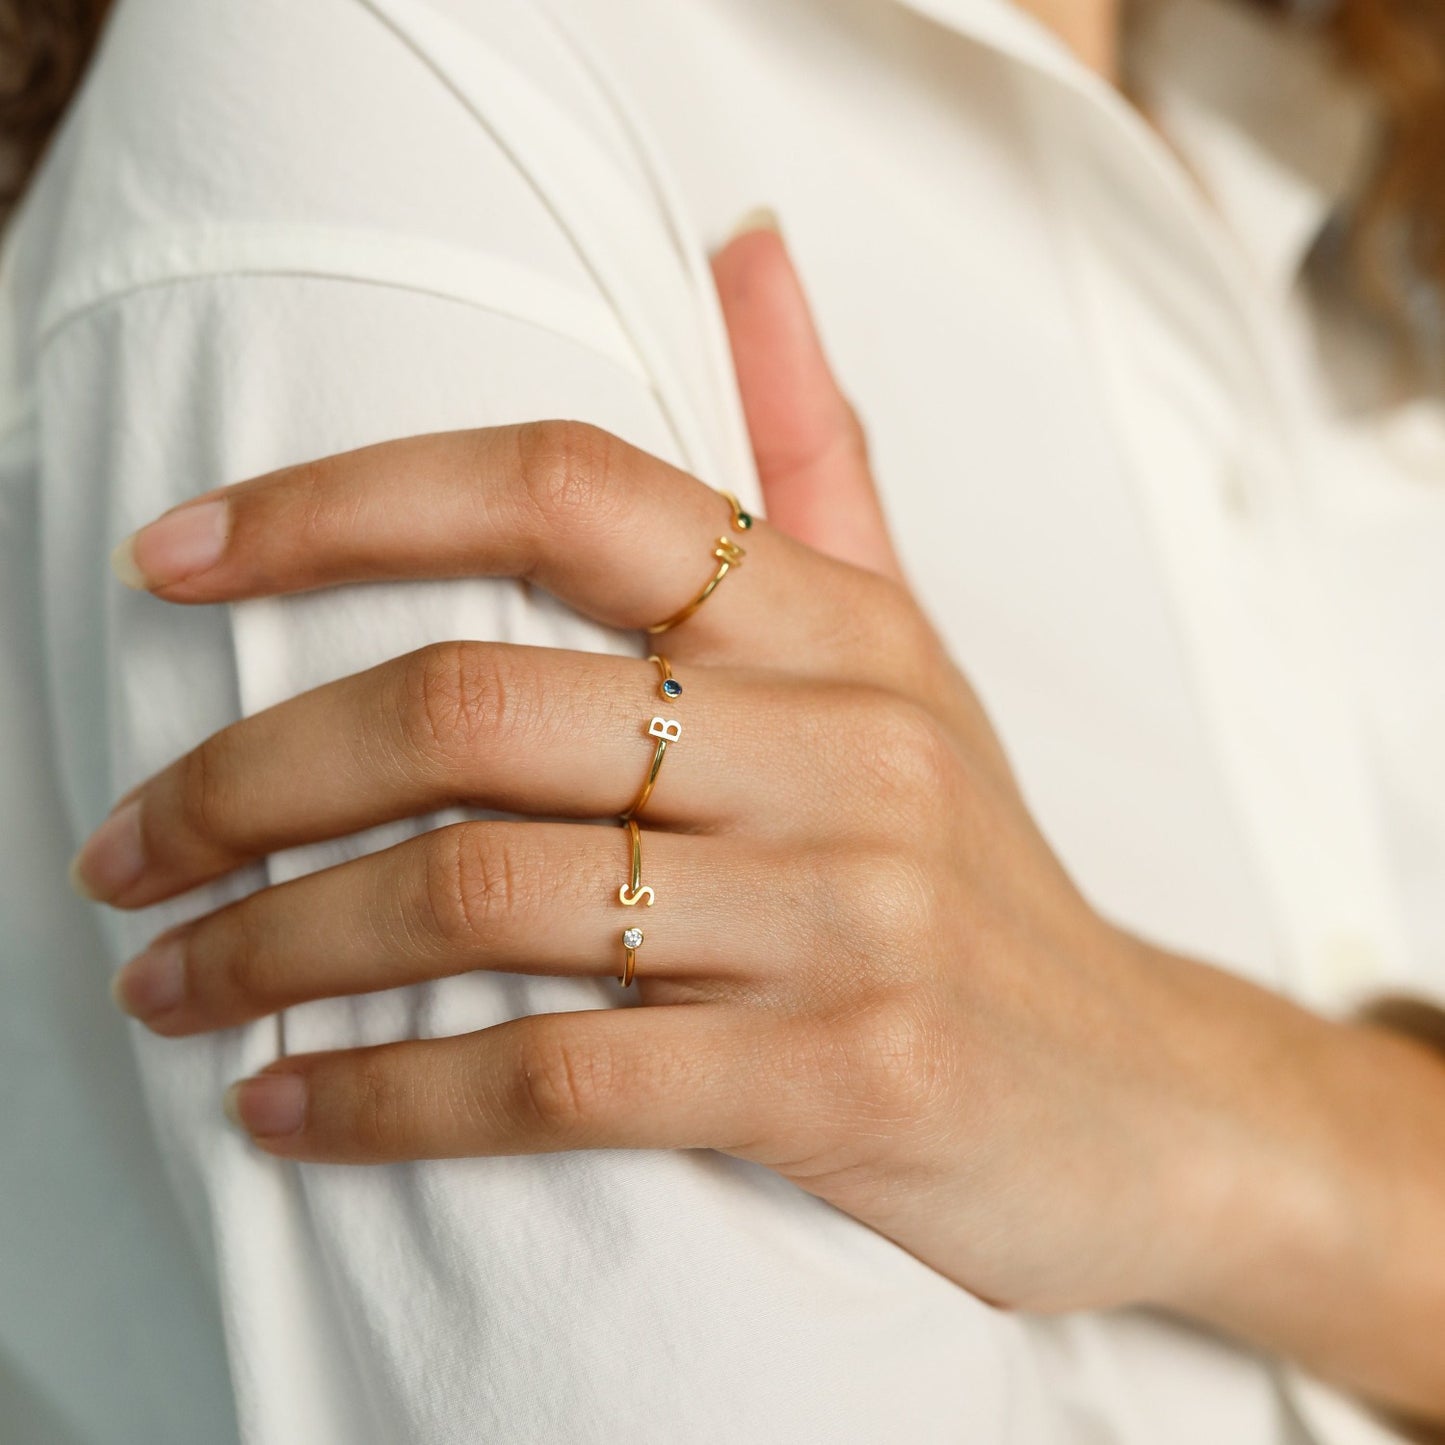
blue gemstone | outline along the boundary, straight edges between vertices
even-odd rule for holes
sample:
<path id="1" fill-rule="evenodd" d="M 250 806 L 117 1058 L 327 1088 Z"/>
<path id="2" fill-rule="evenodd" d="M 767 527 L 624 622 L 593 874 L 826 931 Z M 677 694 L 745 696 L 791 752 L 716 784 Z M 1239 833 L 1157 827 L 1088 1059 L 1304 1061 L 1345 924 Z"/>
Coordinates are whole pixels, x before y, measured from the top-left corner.
<path id="1" fill-rule="evenodd" d="M 676 679 L 668 678 L 662 684 L 662 691 L 665 696 L 669 698 L 675 698 L 681 695 L 682 689 L 681 685 Z"/>

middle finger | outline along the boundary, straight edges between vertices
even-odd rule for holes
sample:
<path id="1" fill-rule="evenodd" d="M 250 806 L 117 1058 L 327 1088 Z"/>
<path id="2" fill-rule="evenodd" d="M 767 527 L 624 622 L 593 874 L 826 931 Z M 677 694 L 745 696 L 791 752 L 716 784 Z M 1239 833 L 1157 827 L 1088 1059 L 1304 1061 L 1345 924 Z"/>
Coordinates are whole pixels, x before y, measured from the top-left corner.
<path id="1" fill-rule="evenodd" d="M 641 660 L 507 644 L 460 642 L 432 646 L 302 694 L 222 730 L 128 796 L 92 837 L 75 862 L 76 881 L 93 897 L 126 908 L 147 906 L 278 850 L 453 806 L 472 806 L 544 817 L 590 818 L 619 815 L 633 803 L 656 755 L 659 728 L 671 738 L 645 812 L 649 825 L 717 831 L 746 816 L 755 835 L 792 831 L 806 800 L 776 806 L 799 775 L 791 760 L 839 689 L 698 667 L 683 671 L 684 697 L 664 698 L 655 665 Z"/>

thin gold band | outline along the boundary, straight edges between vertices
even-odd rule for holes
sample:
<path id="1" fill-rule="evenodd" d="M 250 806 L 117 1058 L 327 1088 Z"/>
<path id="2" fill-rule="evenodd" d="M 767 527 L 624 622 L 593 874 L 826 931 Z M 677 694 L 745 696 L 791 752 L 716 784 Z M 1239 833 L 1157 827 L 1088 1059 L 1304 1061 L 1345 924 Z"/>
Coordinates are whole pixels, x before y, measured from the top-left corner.
<path id="1" fill-rule="evenodd" d="M 622 821 L 630 834 L 630 884 L 623 884 L 619 890 L 619 900 L 624 906 L 633 907 L 640 902 L 650 908 L 655 900 L 654 889 L 641 884 L 641 851 L 640 830 L 634 820 L 629 818 Z M 634 977 L 636 952 L 645 939 L 641 929 L 631 925 L 623 930 L 622 939 L 625 955 L 624 971 L 617 979 L 624 989 L 632 983 Z"/>
<path id="2" fill-rule="evenodd" d="M 655 635 L 671 629 L 692 616 L 712 594 L 730 570 L 741 565 L 746 554 L 742 548 L 725 536 L 718 536 L 711 555 L 719 562 L 715 573 L 695 598 L 668 618 L 647 628 L 648 634 Z M 739 532 L 745 532 L 753 526 L 753 517 L 742 508 L 737 498 L 731 492 L 721 491 L 720 495 L 726 500 L 732 512 L 732 527 Z"/>
<path id="3" fill-rule="evenodd" d="M 654 788 L 669 743 L 680 739 L 681 723 L 658 715 L 649 721 L 648 735 L 657 739 L 652 762 L 641 789 L 633 803 L 620 815 L 624 821 L 634 818 L 646 804 Z M 660 655 L 654 654 L 648 659 L 657 665 L 660 673 L 659 692 L 664 699 L 671 701 L 681 694 L 681 686 L 673 676 L 669 663 Z"/>

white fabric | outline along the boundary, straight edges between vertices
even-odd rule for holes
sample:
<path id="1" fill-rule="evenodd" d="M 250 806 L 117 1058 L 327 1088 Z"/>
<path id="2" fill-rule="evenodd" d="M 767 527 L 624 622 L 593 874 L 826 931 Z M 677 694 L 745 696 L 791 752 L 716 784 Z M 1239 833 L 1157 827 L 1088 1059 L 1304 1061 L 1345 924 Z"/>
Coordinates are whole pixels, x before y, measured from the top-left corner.
<path id="1" fill-rule="evenodd" d="M 65 892 L 64 861 L 118 793 L 236 716 L 434 639 L 464 635 L 629 652 L 640 646 L 509 582 L 418 583 L 190 611 L 122 591 L 103 564 L 112 542 L 186 495 L 281 464 L 402 433 L 560 415 L 584 417 L 759 502 L 704 255 L 759 200 L 778 206 L 840 374 L 868 420 L 885 497 L 916 587 L 988 702 L 1043 826 L 1084 889 L 1112 918 L 1329 1009 L 1390 982 L 1443 994 L 1445 775 L 1441 767 L 1441 420 L 1434 409 L 1335 413 L 1294 277 L 1332 186 L 1269 151 L 1338 99 L 1314 60 L 1211 0 L 1169 4 L 1150 43 L 1148 80 L 1219 209 L 1132 110 L 1002 0 L 510 0 L 121 0 L 95 68 L 9 238 L 0 275 L 0 848 L 5 1166 L 0 1183 L 0 1413 L 43 1441 L 296 1443 L 641 1441 L 1340 1442 L 1380 1437 L 1361 1412 L 1243 1350 L 1143 1313 L 1038 1321 L 993 1311 L 880 1238 L 763 1171 L 709 1154 L 599 1153 L 354 1170 L 284 1165 L 256 1154 L 220 1118 L 224 1085 L 284 1052 L 469 1030 L 525 1012 L 615 1005 L 610 982 L 480 976 L 306 1008 L 216 1037 L 164 1043 L 133 1029 L 147 1129 L 104 992 L 106 972 L 174 919 L 429 826 L 431 819 L 296 853 L 140 917 L 103 916 Z"/>

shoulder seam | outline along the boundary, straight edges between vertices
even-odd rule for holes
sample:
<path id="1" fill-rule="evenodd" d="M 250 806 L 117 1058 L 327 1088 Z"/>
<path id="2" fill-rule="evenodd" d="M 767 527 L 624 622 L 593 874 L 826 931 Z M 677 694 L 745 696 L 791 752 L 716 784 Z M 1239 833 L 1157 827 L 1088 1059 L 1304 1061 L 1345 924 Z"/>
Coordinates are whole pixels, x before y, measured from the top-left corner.
<path id="1" fill-rule="evenodd" d="M 69 324 L 94 309 L 138 291 L 192 281 L 244 276 L 294 277 L 341 281 L 413 291 L 509 316 L 571 339 L 645 380 L 647 374 L 634 345 L 613 311 L 603 300 L 506 258 L 411 235 L 327 226 L 225 223 L 161 227 L 122 238 L 61 274 L 42 305 L 34 338 L 38 354 Z"/>

